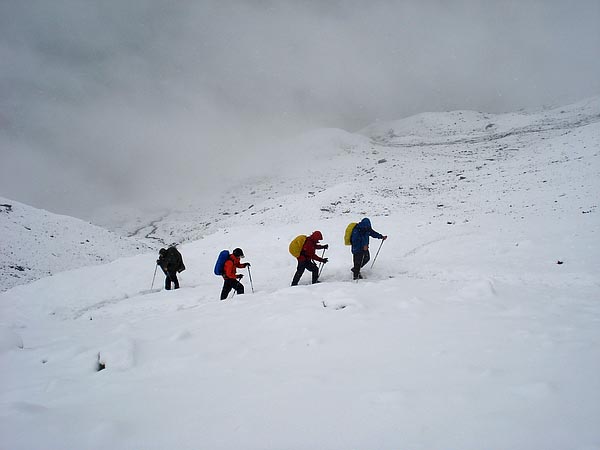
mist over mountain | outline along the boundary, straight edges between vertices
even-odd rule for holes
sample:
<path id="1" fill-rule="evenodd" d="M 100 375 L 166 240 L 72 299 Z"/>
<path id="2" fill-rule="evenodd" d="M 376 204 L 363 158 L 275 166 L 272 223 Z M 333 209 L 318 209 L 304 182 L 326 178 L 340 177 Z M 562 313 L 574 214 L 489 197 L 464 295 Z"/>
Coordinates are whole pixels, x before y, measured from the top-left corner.
<path id="1" fill-rule="evenodd" d="M 526 112 L 491 114 L 468 111 L 420 114 L 401 120 L 374 124 L 354 134 L 338 129 L 316 130 L 281 143 L 281 153 L 270 161 L 271 174 L 240 181 L 239 185 L 211 197 L 192 202 L 182 209 L 174 208 L 146 216 L 142 211 L 103 216 L 105 226 L 123 235 L 150 238 L 163 243 L 192 241 L 221 228 L 248 223 L 291 223 L 373 213 L 389 215 L 401 211 L 406 214 L 419 213 L 434 206 L 432 217 L 446 217 L 450 221 L 464 221 L 486 209 L 489 203 L 500 202 L 502 213 L 521 220 L 549 207 L 568 216 L 595 207 L 594 195 L 595 183 L 589 183 L 598 167 L 594 158 L 588 159 L 584 169 L 574 175 L 583 182 L 567 179 L 571 174 L 570 166 L 582 160 L 570 153 L 584 142 L 592 148 L 598 137 L 593 135 L 600 118 L 599 96 L 575 104 Z M 532 203 L 529 195 L 509 173 L 534 184 L 527 189 L 555 192 L 555 197 L 547 197 L 541 205 Z M 585 129 L 586 137 L 577 137 Z M 522 171 L 512 172 L 517 165 Z M 289 154 L 298 155 L 291 160 Z"/>
<path id="2" fill-rule="evenodd" d="M 522 108 L 571 103 L 600 93 L 598 1 L 586 0 L 573 5 L 563 1 L 504 2 L 463 0 L 450 3 L 435 1 L 339 1 L 317 2 L 263 1 L 209 1 L 168 4 L 155 0 L 129 4 L 118 1 L 35 0 L 26 2 L 8 1 L 0 3 L 0 54 L 3 62 L 0 74 L 0 192 L 8 198 L 40 208 L 89 220 L 108 207 L 161 209 L 185 205 L 201 197 L 213 196 L 246 175 L 268 175 L 272 154 L 282 151 L 279 141 L 317 128 L 339 128 L 352 132 L 377 122 L 392 120 L 432 111 L 474 110 L 489 113 L 511 112 Z"/>

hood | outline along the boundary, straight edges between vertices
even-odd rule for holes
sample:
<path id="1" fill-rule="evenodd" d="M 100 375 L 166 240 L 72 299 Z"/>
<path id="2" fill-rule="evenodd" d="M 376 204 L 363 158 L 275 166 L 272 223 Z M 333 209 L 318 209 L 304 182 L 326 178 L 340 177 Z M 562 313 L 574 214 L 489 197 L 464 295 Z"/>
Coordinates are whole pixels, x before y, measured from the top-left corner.
<path id="1" fill-rule="evenodd" d="M 310 236 L 310 239 L 316 242 L 317 242 L 323 239 L 322 233 L 321 232 L 317 230 L 318 231 L 314 231 Z"/>
<path id="2" fill-rule="evenodd" d="M 358 225 L 360 228 L 369 229 L 371 228 L 371 223 L 369 219 L 364 217 Z"/>

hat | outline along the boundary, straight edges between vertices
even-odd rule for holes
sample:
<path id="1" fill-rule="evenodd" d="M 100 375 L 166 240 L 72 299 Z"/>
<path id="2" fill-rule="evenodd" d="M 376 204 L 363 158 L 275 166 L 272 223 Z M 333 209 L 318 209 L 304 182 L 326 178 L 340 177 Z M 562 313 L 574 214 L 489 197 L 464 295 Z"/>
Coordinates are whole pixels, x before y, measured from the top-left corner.
<path id="1" fill-rule="evenodd" d="M 233 250 L 233 255 L 237 257 L 244 257 L 244 254 L 241 248 L 237 248 Z"/>

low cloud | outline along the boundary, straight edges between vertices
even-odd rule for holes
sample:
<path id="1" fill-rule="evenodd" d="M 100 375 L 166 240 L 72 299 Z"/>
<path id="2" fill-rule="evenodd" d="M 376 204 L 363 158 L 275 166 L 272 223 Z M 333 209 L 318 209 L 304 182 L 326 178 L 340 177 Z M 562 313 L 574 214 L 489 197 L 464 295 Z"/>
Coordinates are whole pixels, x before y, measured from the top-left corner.
<path id="1" fill-rule="evenodd" d="M 561 1 L 500 2 L 484 1 L 445 2 L 441 1 L 227 1 L 138 2 L 102 1 L 8 1 L 0 5 L 0 146 L 1 153 L 0 188 L 2 195 L 59 212 L 87 218 L 96 208 L 118 203 L 142 205 L 173 205 L 211 192 L 223 182 L 263 170 L 269 164 L 262 150 L 280 138 L 314 128 L 337 127 L 353 131 L 379 120 L 391 120 L 426 111 L 469 109 L 498 112 L 546 104 L 565 103 L 600 93 L 600 33 L 597 22 L 600 6 L 596 1 L 580 1 L 576 7 Z"/>

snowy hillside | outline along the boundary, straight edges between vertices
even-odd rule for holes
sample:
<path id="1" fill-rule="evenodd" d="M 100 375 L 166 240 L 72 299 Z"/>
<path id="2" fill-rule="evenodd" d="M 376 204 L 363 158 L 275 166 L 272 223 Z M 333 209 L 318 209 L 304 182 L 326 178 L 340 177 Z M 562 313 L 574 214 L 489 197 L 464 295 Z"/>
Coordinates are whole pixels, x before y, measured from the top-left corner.
<path id="1" fill-rule="evenodd" d="M 239 186 L 203 208 L 158 217 L 139 235 L 187 242 L 180 246 L 187 268 L 181 275 L 182 290 L 161 292 L 162 274 L 152 283 L 156 254 L 152 252 L 58 274 L 0 293 L 0 441 L 5 448 L 216 449 L 521 449 L 525 450 L 600 449 L 600 210 L 600 98 L 563 108 L 495 116 L 469 112 L 430 114 L 366 128 L 359 136 L 338 130 L 318 130 L 287 144 L 295 157 L 268 177 Z M 286 248 L 294 235 L 321 230 L 329 247 L 320 285 L 309 285 L 306 273 L 298 287 L 289 287 L 296 265 Z M 378 258 L 364 268 L 365 280 L 351 282 L 351 254 L 341 239 L 347 223 L 370 216 L 374 229 L 389 236 L 385 243 L 372 238 L 371 253 Z M 240 270 L 247 293 L 219 302 L 222 280 L 211 273 L 218 251 L 242 246 L 252 268 Z"/>
<path id="2" fill-rule="evenodd" d="M 99 227 L 68 216 L 57 215 L 0 197 L 0 235 L 2 235 L 0 257 L 0 291 L 66 270 L 108 262 L 120 257 L 140 253 L 149 250 L 149 246 L 138 239 L 122 237 Z"/>
<path id="3" fill-rule="evenodd" d="M 133 223 L 122 222 L 113 227 L 121 233 L 156 239 L 161 242 L 183 242 L 198 239 L 219 229 L 242 224 L 296 223 L 306 219 L 327 219 L 346 215 L 350 219 L 366 214 L 388 215 L 398 211 L 407 214 L 425 214 L 435 221 L 458 223 L 470 220 L 476 215 L 493 212 L 511 217 L 517 221 L 540 214 L 579 215 L 595 211 L 598 204 L 598 165 L 600 102 L 598 97 L 570 106 L 535 111 L 496 115 L 465 111 L 421 114 L 404 120 L 367 127 L 360 135 L 338 130 L 318 130 L 283 144 L 278 157 L 270 160 L 270 175 L 225 192 L 221 198 L 205 199 L 183 211 L 160 212 L 148 226 L 141 226 L 139 220 Z M 583 181 L 579 183 L 572 179 L 574 174 Z"/>

